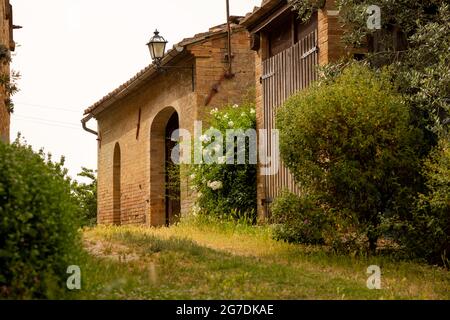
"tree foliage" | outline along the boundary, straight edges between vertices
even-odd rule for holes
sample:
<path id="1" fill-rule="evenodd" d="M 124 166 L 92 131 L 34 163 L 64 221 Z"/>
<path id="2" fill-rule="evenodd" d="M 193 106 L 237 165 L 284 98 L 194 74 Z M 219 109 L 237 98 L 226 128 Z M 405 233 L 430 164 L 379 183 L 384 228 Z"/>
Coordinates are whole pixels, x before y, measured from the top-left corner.
<path id="1" fill-rule="evenodd" d="M 298 15 L 302 22 L 307 22 L 311 17 L 314 11 L 315 11 L 320 8 L 322 8 L 325 4 L 326 0 L 288 0 L 289 4 L 293 7 L 291 8 L 298 13 Z"/>
<path id="2" fill-rule="evenodd" d="M 424 127 L 438 136 L 448 131 L 448 126 L 450 123 L 450 8 L 447 4 L 440 7 L 439 13 L 434 16 L 434 20 L 420 26 L 413 35 L 409 38 L 410 46 L 402 59 L 396 62 L 394 66 L 396 83 L 400 92 L 404 94 L 413 111 L 420 117 L 421 116 Z"/>
<path id="3" fill-rule="evenodd" d="M 393 36 L 396 31 L 400 31 L 408 38 L 416 33 L 417 29 L 426 24 L 434 20 L 440 6 L 447 2 L 443 0 L 425 0 L 421 1 L 407 0 L 337 0 L 336 4 L 340 12 L 340 17 L 345 26 L 346 34 L 344 40 L 349 44 L 356 47 L 360 47 L 367 44 L 367 36 L 377 33 L 380 35 L 384 42 L 383 46 L 386 51 L 395 51 L 395 38 Z M 372 30 L 367 27 L 367 21 L 368 19 L 367 8 L 372 5 L 376 5 L 380 7 L 381 11 L 381 32 L 377 30 Z"/>
<path id="4" fill-rule="evenodd" d="M 80 219 L 82 226 L 92 226 L 96 224 L 97 220 L 97 180 L 96 173 L 94 170 L 83 167 L 81 172 L 77 175 L 90 181 L 87 183 L 74 181 L 72 186 L 72 190 L 75 197 L 78 203 L 80 211 Z"/>
<path id="5" fill-rule="evenodd" d="M 415 208 L 411 211 L 411 215 L 406 219 L 397 215 L 388 217 L 383 223 L 384 227 L 402 246 L 408 256 L 414 258 L 424 259 L 430 263 L 443 265 L 450 267 L 450 139 L 441 139 L 438 145 L 424 162 L 422 172 L 426 180 L 426 190 L 417 197 Z"/>
<path id="6" fill-rule="evenodd" d="M 375 67 L 386 65 L 391 65 L 392 76 L 400 93 L 404 94 L 415 116 L 415 120 L 426 130 L 430 130 L 434 134 L 439 134 L 449 123 L 450 99 L 450 8 L 447 1 L 439 0 L 414 1 L 410 0 L 386 0 L 380 1 L 358 0 L 337 0 L 340 11 L 340 18 L 345 27 L 345 33 L 343 41 L 352 47 L 367 46 L 375 36 L 379 47 L 368 53 L 367 60 Z M 380 5 L 382 26 L 381 30 L 369 30 L 367 26 L 368 16 L 366 12 L 369 5 Z M 433 144 L 437 141 L 431 136 L 429 142 Z"/>

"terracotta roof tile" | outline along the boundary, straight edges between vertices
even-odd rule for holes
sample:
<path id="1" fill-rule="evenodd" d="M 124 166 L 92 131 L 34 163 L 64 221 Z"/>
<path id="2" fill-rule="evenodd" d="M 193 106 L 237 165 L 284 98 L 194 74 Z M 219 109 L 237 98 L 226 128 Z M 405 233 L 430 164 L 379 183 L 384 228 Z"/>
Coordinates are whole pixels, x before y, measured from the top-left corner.
<path id="1" fill-rule="evenodd" d="M 250 26 L 262 18 L 268 13 L 275 7 L 281 3 L 287 1 L 285 0 L 263 0 L 260 7 L 255 6 L 253 12 L 247 14 L 241 21 L 241 25 L 248 27 Z"/>

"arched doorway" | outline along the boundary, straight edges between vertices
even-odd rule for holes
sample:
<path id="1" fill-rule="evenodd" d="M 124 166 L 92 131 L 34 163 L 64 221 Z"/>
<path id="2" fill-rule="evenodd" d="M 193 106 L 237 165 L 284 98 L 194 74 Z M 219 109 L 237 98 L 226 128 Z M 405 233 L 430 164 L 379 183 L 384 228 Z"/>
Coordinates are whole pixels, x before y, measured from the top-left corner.
<path id="1" fill-rule="evenodd" d="M 180 175 L 179 166 L 174 164 L 171 154 L 174 147 L 176 146 L 177 142 L 171 140 L 172 135 L 175 130 L 179 129 L 179 118 L 178 114 L 174 108 L 168 107 L 159 112 L 153 121 L 150 134 L 150 224 L 153 226 L 167 226 L 177 221 L 180 215 L 181 208 L 180 199 Z"/>
<path id="2" fill-rule="evenodd" d="M 114 150 L 113 163 L 113 221 L 113 225 L 121 225 L 121 152 L 119 143 L 116 143 Z"/>

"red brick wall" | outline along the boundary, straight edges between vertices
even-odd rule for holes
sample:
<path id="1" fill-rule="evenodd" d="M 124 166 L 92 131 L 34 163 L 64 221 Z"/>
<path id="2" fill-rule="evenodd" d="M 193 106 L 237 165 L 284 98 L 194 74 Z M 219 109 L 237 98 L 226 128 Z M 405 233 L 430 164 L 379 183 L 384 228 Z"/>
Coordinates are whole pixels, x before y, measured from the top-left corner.
<path id="1" fill-rule="evenodd" d="M 225 58 L 227 54 L 227 37 L 223 35 L 217 38 L 214 38 L 204 43 L 200 46 L 196 45 L 189 49 L 196 58 L 197 71 L 196 76 L 198 103 L 199 107 L 197 117 L 200 119 L 204 119 L 212 108 L 241 103 L 246 97 L 254 101 L 254 53 L 250 49 L 250 41 L 249 34 L 241 28 L 235 30 L 232 37 L 232 52 L 233 58 L 232 71 L 235 76 L 231 79 L 223 79 L 228 68 L 228 64 Z M 217 89 L 217 93 L 213 93 L 215 88 Z M 208 106 L 205 105 L 210 100 Z"/>

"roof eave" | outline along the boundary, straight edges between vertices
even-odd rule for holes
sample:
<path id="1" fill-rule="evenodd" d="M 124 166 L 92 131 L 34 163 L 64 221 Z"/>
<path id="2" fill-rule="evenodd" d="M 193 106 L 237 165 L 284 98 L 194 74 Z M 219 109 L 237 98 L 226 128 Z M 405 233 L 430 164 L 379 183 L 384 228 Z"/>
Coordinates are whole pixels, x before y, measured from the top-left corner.
<path id="1" fill-rule="evenodd" d="M 106 109 L 114 103 L 127 95 L 132 92 L 135 88 L 139 87 L 142 83 L 150 79 L 157 74 L 157 68 L 155 64 L 151 64 L 145 68 L 133 78 L 123 85 L 117 89 L 100 100 L 92 106 L 84 111 L 84 115 L 92 114 L 94 117 Z M 185 47 L 174 47 L 174 49 L 169 50 L 164 58 L 161 62 L 161 66 L 167 65 L 170 62 L 175 58 L 184 52 Z"/>
<path id="2" fill-rule="evenodd" d="M 253 26 L 257 24 L 273 11 L 274 9 L 283 3 L 287 1 L 283 0 L 266 0 L 259 8 L 255 8 L 253 12 L 249 14 L 241 20 L 240 24 L 248 30 L 251 30 Z"/>

